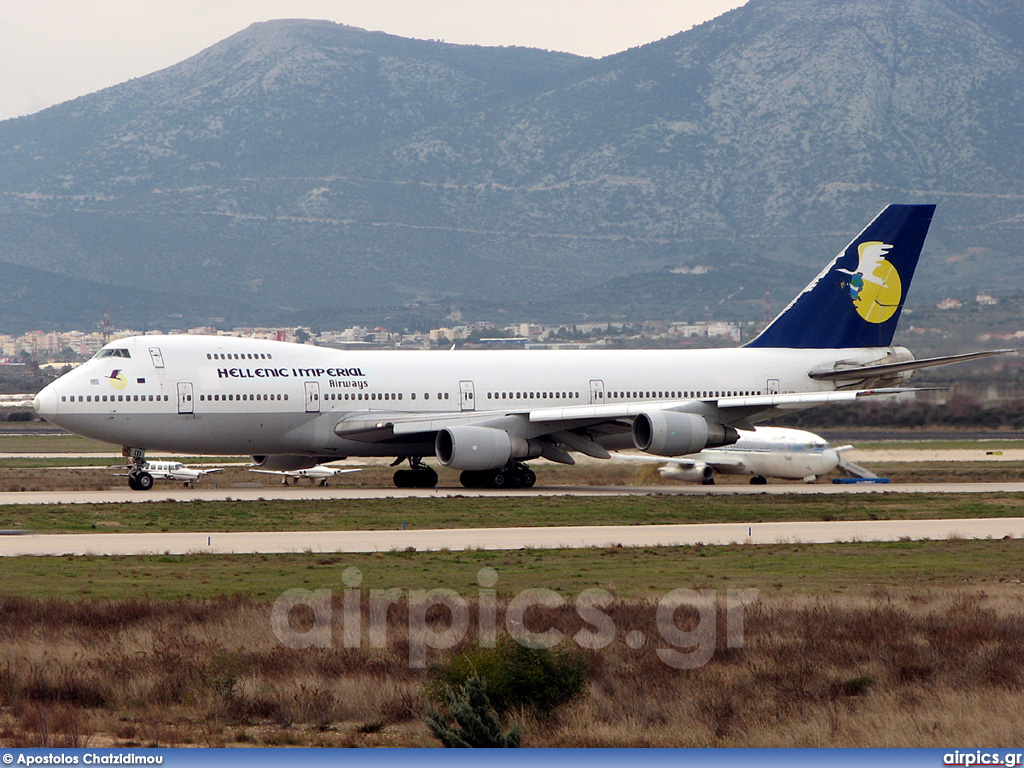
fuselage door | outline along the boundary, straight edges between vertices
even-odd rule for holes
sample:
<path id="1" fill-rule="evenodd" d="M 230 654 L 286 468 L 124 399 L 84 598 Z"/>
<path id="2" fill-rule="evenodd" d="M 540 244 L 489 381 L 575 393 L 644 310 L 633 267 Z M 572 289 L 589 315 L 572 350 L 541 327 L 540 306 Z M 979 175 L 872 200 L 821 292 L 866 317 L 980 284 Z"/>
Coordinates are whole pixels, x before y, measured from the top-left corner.
<path id="1" fill-rule="evenodd" d="M 318 382 L 314 381 L 305 381 L 305 409 L 307 413 L 315 413 L 320 412 L 320 392 Z"/>
<path id="2" fill-rule="evenodd" d="M 591 404 L 601 404 L 605 403 L 605 389 L 603 380 L 590 380 L 590 400 Z"/>
<path id="3" fill-rule="evenodd" d="M 183 414 L 190 414 L 194 413 L 194 396 L 192 383 L 188 382 L 177 382 L 177 395 L 178 413 Z"/>
<path id="4" fill-rule="evenodd" d="M 779 394 L 780 388 L 780 383 L 779 379 L 768 379 L 766 383 L 766 394 L 770 395 L 774 395 Z"/>
<path id="5" fill-rule="evenodd" d="M 460 407 L 462 411 L 470 411 L 475 410 L 475 389 L 473 381 L 464 380 L 460 382 Z"/>
<path id="6" fill-rule="evenodd" d="M 164 368 L 164 362 L 162 357 L 162 353 L 159 347 L 150 347 L 149 350 L 153 364 L 155 368 Z"/>

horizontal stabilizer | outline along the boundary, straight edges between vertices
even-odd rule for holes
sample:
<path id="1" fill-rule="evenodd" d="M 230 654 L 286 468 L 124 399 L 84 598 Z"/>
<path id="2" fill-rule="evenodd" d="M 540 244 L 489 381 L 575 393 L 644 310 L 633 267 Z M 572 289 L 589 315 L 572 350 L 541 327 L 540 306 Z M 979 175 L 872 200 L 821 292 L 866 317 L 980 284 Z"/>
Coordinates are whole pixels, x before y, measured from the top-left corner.
<path id="1" fill-rule="evenodd" d="M 1018 351 L 1013 349 L 1001 349 L 921 359 L 888 364 L 872 365 L 832 370 L 824 370 L 812 371 L 808 374 L 811 379 L 835 381 L 855 380 L 901 372 L 958 363 L 988 357 L 1012 353 Z"/>

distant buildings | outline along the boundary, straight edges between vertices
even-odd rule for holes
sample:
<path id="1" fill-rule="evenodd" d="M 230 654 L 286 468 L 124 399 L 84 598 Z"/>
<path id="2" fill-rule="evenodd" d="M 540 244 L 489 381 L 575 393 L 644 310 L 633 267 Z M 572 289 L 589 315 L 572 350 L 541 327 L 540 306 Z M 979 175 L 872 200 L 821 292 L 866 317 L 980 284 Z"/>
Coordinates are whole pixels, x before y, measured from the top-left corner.
<path id="1" fill-rule="evenodd" d="M 503 326 L 490 322 L 479 322 L 441 327 L 424 332 L 401 333 L 380 327 L 371 329 L 359 326 L 338 330 L 325 330 L 316 334 L 309 328 L 240 327 L 227 331 L 209 327 L 196 327 L 174 333 L 256 338 L 283 341 L 309 340 L 313 343 L 342 347 L 351 346 L 368 346 L 392 348 L 428 348 L 464 342 L 468 345 L 575 348 L 589 346 L 606 346 L 614 340 L 644 339 L 677 340 L 721 339 L 736 343 L 741 340 L 741 324 L 717 321 L 704 323 L 658 322 L 629 323 L 617 321 L 553 325 L 530 323 L 514 323 Z M 68 362 L 91 356 L 104 345 L 103 333 L 75 331 L 51 332 L 34 331 L 18 336 L 0 336 L 0 357 L 15 358 L 28 356 L 38 361 Z M 137 329 L 108 330 L 110 340 L 141 334 Z M 515 340 L 515 345 L 497 343 L 503 339 Z"/>

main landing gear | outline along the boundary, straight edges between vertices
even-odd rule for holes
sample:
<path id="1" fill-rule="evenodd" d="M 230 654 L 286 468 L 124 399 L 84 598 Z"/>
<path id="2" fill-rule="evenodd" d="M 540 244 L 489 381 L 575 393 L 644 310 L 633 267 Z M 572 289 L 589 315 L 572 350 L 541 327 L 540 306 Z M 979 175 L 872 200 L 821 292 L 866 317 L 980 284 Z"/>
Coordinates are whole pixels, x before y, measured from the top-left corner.
<path id="1" fill-rule="evenodd" d="M 463 471 L 460 476 L 460 483 L 467 488 L 532 488 L 536 481 L 536 475 L 525 463 L 517 462 L 509 465 L 504 468 L 485 470 L 471 470 Z"/>
<path id="2" fill-rule="evenodd" d="M 396 471 L 393 476 L 394 485 L 399 488 L 435 488 L 439 479 L 435 470 L 423 463 L 422 457 L 408 457 L 410 469 L 401 469 Z M 405 457 L 400 457 L 391 466 L 395 466 L 406 460 Z"/>

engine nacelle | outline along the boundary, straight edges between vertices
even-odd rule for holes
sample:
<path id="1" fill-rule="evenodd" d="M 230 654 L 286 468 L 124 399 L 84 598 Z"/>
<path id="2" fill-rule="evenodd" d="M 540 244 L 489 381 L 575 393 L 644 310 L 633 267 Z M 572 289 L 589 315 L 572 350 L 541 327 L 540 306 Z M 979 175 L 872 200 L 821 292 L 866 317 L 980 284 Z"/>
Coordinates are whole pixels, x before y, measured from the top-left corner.
<path id="1" fill-rule="evenodd" d="M 714 475 L 714 471 L 712 467 L 706 464 L 698 463 L 691 467 L 682 467 L 678 463 L 669 463 L 658 468 L 659 472 L 663 478 L 671 480 L 683 482 L 702 483 L 713 480 Z"/>
<path id="2" fill-rule="evenodd" d="M 439 461 L 443 466 L 458 470 L 477 470 L 504 468 L 512 459 L 534 458 L 540 455 L 540 445 L 535 442 L 511 436 L 503 430 L 489 427 L 459 426 L 441 429 L 435 440 L 435 452 Z"/>
<path id="3" fill-rule="evenodd" d="M 311 468 L 319 463 L 317 459 L 309 456 L 291 455 L 254 455 L 250 457 L 254 465 L 263 469 L 278 471 L 291 471 Z"/>
<path id="4" fill-rule="evenodd" d="M 635 448 L 648 453 L 665 456 L 680 456 L 698 452 L 707 447 L 727 445 L 737 442 L 739 435 L 734 428 L 711 422 L 698 414 L 659 410 L 639 414 L 634 420 L 632 430 Z"/>

